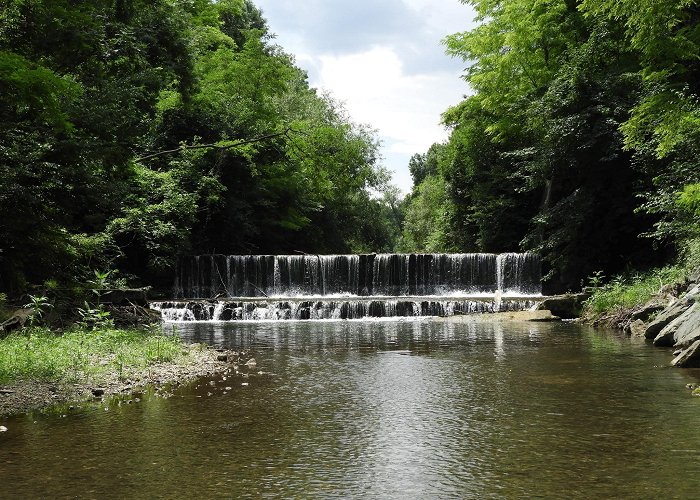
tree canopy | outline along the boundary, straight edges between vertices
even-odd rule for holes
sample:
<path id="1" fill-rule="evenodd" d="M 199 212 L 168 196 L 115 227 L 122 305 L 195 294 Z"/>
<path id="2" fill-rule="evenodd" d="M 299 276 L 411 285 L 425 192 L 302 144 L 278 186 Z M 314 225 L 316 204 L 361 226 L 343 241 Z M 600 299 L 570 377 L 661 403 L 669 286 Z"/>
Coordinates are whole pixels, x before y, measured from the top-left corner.
<path id="1" fill-rule="evenodd" d="M 477 28 L 448 36 L 444 41 L 448 53 L 468 63 L 464 78 L 474 92 L 442 115 L 452 133 L 433 171 L 440 180 L 417 177 L 407 213 L 418 213 L 426 192 L 440 182 L 444 185 L 443 225 L 431 224 L 435 233 L 430 240 L 443 242 L 437 248 L 495 252 L 519 249 L 538 251 L 544 259 L 552 289 L 576 288 L 595 271 L 618 272 L 628 265 L 647 265 L 666 256 L 654 248 L 677 247 L 700 233 L 697 211 L 699 109 L 700 6 L 697 1 L 580 0 L 463 0 L 477 11 Z M 403 241 L 413 241 L 412 250 L 429 248 L 425 240 L 411 239 L 412 226 L 405 226 Z M 431 213 L 422 218 L 436 220 Z"/>
<path id="2" fill-rule="evenodd" d="M 67 0 L 0 0 L 0 289 L 19 294 L 32 285 L 66 286 L 92 275 L 94 269 L 118 268 L 135 281 L 169 284 L 171 270 L 179 255 L 211 252 L 226 253 L 331 252 L 390 249 L 394 236 L 391 226 L 371 223 L 386 217 L 388 206 L 380 195 L 387 187 L 387 176 L 380 164 L 375 131 L 351 121 L 339 103 L 309 87 L 306 75 L 274 40 L 259 9 L 249 0 L 97 0 L 88 2 Z"/>

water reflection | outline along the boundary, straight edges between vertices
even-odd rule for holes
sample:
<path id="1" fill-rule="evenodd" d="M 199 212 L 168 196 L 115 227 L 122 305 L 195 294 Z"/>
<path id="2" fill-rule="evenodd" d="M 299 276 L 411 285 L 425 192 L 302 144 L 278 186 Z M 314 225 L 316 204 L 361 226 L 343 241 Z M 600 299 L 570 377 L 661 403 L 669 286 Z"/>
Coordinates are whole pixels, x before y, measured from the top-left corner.
<path id="1" fill-rule="evenodd" d="M 265 375 L 206 380 L 177 392 L 172 399 L 147 398 L 135 404 L 85 410 L 69 415 L 13 419 L 1 423 L 11 429 L 0 437 L 0 497 L 84 496 L 129 497 L 239 497 L 504 498 L 649 498 L 660 497 L 695 498 L 699 482 L 700 431 L 696 424 L 700 406 L 683 388 L 688 372 L 656 368 L 668 362 L 669 354 L 617 336 L 571 325 L 507 324 L 411 321 L 238 324 L 180 324 L 178 333 L 188 339 L 236 349 L 251 349 Z"/>

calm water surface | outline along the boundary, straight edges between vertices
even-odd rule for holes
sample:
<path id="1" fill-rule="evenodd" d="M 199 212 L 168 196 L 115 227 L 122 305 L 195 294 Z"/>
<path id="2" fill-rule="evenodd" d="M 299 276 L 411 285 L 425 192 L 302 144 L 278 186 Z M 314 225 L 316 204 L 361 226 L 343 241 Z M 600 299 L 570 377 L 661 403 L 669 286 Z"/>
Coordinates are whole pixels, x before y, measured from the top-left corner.
<path id="1" fill-rule="evenodd" d="M 55 415 L 34 415 L 0 421 L 11 430 L 0 435 L 0 498 L 212 498 L 318 497 L 395 498 L 697 498 L 700 485 L 700 399 L 691 397 L 684 384 L 699 381 L 698 373 L 666 368 L 671 354 L 611 333 L 569 324 L 479 324 L 427 321 L 403 322 L 320 322 L 176 325 L 177 333 L 190 340 L 253 352 L 259 366 L 247 377 L 231 374 L 177 390 L 172 398 L 147 397 L 136 403 L 85 408 Z"/>

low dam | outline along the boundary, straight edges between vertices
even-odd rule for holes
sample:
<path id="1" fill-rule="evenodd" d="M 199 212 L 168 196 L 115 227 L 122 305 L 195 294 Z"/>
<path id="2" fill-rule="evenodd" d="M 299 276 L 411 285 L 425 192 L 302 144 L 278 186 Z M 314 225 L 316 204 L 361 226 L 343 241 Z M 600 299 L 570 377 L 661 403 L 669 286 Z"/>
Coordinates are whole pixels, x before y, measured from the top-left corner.
<path id="1" fill-rule="evenodd" d="M 160 311 L 165 321 L 209 321 L 315 319 L 357 319 L 368 317 L 448 316 L 460 314 L 522 310 L 532 307 L 541 297 L 541 265 L 537 255 L 530 253 L 472 254 L 379 254 L 345 255 L 204 255 L 185 258 L 179 262 L 173 293 L 175 299 L 151 303 L 151 308 Z"/>

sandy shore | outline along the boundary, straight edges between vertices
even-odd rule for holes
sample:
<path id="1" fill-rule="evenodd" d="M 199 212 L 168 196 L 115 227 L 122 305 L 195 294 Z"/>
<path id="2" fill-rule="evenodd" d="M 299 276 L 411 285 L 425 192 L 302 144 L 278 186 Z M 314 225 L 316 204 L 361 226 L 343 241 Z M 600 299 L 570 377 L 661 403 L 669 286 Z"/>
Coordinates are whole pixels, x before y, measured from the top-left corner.
<path id="1" fill-rule="evenodd" d="M 482 323 L 511 322 L 536 322 L 557 321 L 561 319 L 553 315 L 549 310 L 536 310 L 534 311 L 521 311 L 475 314 L 448 316 L 450 317 L 437 318 L 437 321 L 461 322 Z"/>

